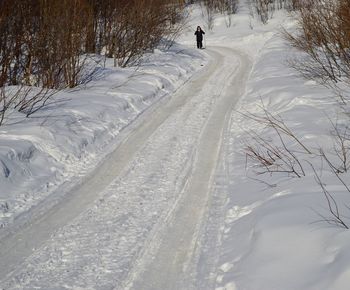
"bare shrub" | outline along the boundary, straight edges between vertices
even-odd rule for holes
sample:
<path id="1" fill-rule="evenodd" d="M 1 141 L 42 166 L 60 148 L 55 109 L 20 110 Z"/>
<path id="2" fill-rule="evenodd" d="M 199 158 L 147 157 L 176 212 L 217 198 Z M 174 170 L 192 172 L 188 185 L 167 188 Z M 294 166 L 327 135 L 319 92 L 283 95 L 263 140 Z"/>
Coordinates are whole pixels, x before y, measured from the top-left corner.
<path id="1" fill-rule="evenodd" d="M 163 38 L 167 39 L 170 46 L 181 30 L 181 25 L 177 25 L 183 20 L 183 10 L 184 4 L 179 0 L 170 0 L 166 1 L 156 0 L 135 0 L 131 1 L 123 0 L 118 1 L 108 1 L 102 2 L 98 5 L 99 1 L 89 1 L 93 3 L 93 16 L 99 19 L 91 21 L 90 28 L 88 32 L 88 43 L 92 39 L 96 39 L 95 49 L 99 52 L 105 51 L 105 55 L 110 58 L 114 58 L 116 67 L 118 65 L 124 67 L 137 60 L 146 52 L 152 50 L 160 43 Z"/>
<path id="2" fill-rule="evenodd" d="M 212 30 L 213 28 L 214 23 L 215 13 L 220 13 L 224 15 L 225 15 L 225 19 L 227 27 L 231 26 L 232 22 L 232 15 L 236 13 L 238 8 L 238 0 L 203 0 L 202 3 L 204 6 L 204 10 L 203 14 L 205 15 L 207 24 L 209 30 Z"/>
<path id="3" fill-rule="evenodd" d="M 238 5 L 238 1 L 236 0 L 203 0 L 202 3 L 207 7 L 216 12 L 218 12 L 222 14 L 229 13 L 229 14 L 233 14 L 237 12 Z"/>
<path id="4" fill-rule="evenodd" d="M 280 145 L 276 145 L 269 140 L 258 135 L 251 134 L 252 138 L 250 142 L 253 142 L 247 144 L 245 149 L 247 158 L 251 160 L 254 163 L 260 168 L 263 168 L 257 174 L 274 173 L 285 173 L 290 176 L 294 176 L 299 177 L 305 176 L 305 172 L 303 167 L 301 163 L 295 153 L 287 147 L 283 139 L 280 139 L 281 143 Z"/>
<path id="5" fill-rule="evenodd" d="M 125 66 L 139 59 L 145 52 L 153 50 L 164 37 L 167 41 L 166 47 L 170 47 L 181 30 L 180 24 L 183 19 L 183 1 L 179 0 L 82 0 L 54 0 L 50 1 L 42 0 L 37 1 L 29 0 L 15 0 L 11 1 L 0 1 L 0 86 L 1 92 L 0 125 L 3 121 L 6 111 L 12 108 L 24 113 L 28 116 L 45 106 L 55 91 L 50 89 L 72 88 L 89 81 L 94 70 L 91 66 L 92 54 L 104 54 L 115 59 L 115 65 Z M 7 94 L 6 86 L 19 89 L 17 93 Z"/>
<path id="6" fill-rule="evenodd" d="M 176 24 L 182 21 L 183 11 L 183 3 L 179 0 L 131 0 L 105 0 L 57 0 L 47 1 L 16 0 L 12 1 L 1 1 L 0 6 L 0 17 L 1 61 L 0 65 L 2 72 L 1 80 L 5 75 L 6 80 L 0 82 L 15 85 L 22 83 L 29 85 L 42 86 L 50 88 L 73 87 L 80 84 L 80 77 L 86 62 L 85 53 L 100 53 L 104 51 L 107 57 L 114 57 L 119 65 L 123 66 L 127 65 L 133 60 L 138 58 L 146 51 L 152 50 L 161 40 L 165 36 L 173 40 L 179 32 L 179 28 Z"/>
<path id="7" fill-rule="evenodd" d="M 338 226 L 346 229 L 350 229 L 348 224 L 345 220 L 345 216 L 341 214 L 339 206 L 337 201 L 333 194 L 328 191 L 326 186 L 322 180 L 320 176 L 313 165 L 313 164 L 309 163 L 313 170 L 316 182 L 321 187 L 322 191 L 327 203 L 328 210 L 330 214 L 330 217 L 328 217 L 319 213 L 317 214 L 322 218 L 321 222 L 327 222 L 328 224 Z M 338 179 L 339 179 L 341 183 L 345 188 L 348 193 L 350 193 L 350 189 L 339 175 L 340 174 L 334 171 L 333 172 Z M 348 206 L 347 209 L 349 209 Z"/>
<path id="8" fill-rule="evenodd" d="M 330 121 L 333 127 L 333 129 L 331 133 L 333 137 L 333 151 L 327 154 L 321 148 L 320 153 L 321 157 L 325 160 L 331 169 L 337 174 L 344 173 L 348 172 L 350 168 L 350 136 L 349 125 L 345 124 L 341 125 L 337 123 Z M 332 153 L 332 157 L 328 156 Z"/>
<path id="9" fill-rule="evenodd" d="M 166 21 L 167 25 L 166 23 L 167 28 L 164 32 L 164 34 L 161 43 L 165 49 L 170 49 L 168 48 L 172 47 L 176 40 L 186 28 L 189 14 L 185 12 L 184 7 L 182 4 L 175 3 L 170 7 L 169 12 L 168 18 Z"/>
<path id="10" fill-rule="evenodd" d="M 273 130 L 278 137 L 276 141 L 272 141 L 253 130 L 249 132 L 249 139 L 246 143 L 245 151 L 247 160 L 253 163 L 254 167 L 260 169 L 255 173 L 260 174 L 269 174 L 282 173 L 290 176 L 301 177 L 306 176 L 306 166 L 308 165 L 312 168 L 313 174 L 317 183 L 320 187 L 325 198 L 330 216 L 317 213 L 321 218 L 321 222 L 326 222 L 330 224 L 344 228 L 349 230 L 349 224 L 342 212 L 350 209 L 346 205 L 340 208 L 335 195 L 329 191 L 321 176 L 315 168 L 317 164 L 321 164 L 325 163 L 329 169 L 329 173 L 331 177 L 335 177 L 338 182 L 344 189 L 346 193 L 350 193 L 350 187 L 342 176 L 348 172 L 350 167 L 350 140 L 349 127 L 346 123 L 340 124 L 331 122 L 333 129 L 331 132 L 334 142 L 333 149 L 327 149 L 327 153 L 323 148 L 314 151 L 309 149 L 288 127 L 280 116 L 275 116 L 268 112 L 266 108 L 262 106 L 263 115 L 259 116 L 255 114 L 247 113 L 242 114 L 252 120 Z M 288 145 L 289 141 L 294 145 Z"/>
<path id="11" fill-rule="evenodd" d="M 207 26 L 209 30 L 212 30 L 214 26 L 214 16 L 215 12 L 213 7 L 210 4 L 210 2 L 207 2 L 209 3 L 205 5 L 204 15 L 205 17 Z"/>
<path id="12" fill-rule="evenodd" d="M 262 23 L 267 24 L 268 20 L 272 18 L 275 11 L 278 10 L 285 9 L 289 11 L 294 10 L 296 10 L 299 6 L 299 4 L 300 0 L 251 0 L 250 5 L 254 7 L 255 12 L 258 16 Z"/>
<path id="13" fill-rule="evenodd" d="M 14 108 L 23 113 L 28 117 L 41 109 L 47 105 L 51 98 L 57 91 L 46 88 L 40 87 L 42 88 L 22 87 L 20 91 L 19 89 L 17 95 L 17 100 L 16 104 Z"/>
<path id="14" fill-rule="evenodd" d="M 264 125 L 268 128 L 272 128 L 277 135 L 279 140 L 279 145 L 253 131 L 249 132 L 251 139 L 247 142 L 245 150 L 247 158 L 259 167 L 265 169 L 258 172 L 259 174 L 270 173 L 286 173 L 298 177 L 305 176 L 305 172 L 302 163 L 297 155 L 295 150 L 290 149 L 286 144 L 286 140 L 296 142 L 299 147 L 298 153 L 310 154 L 312 153 L 294 132 L 288 127 L 280 116 L 275 116 L 268 112 L 266 108 L 262 105 L 263 115 L 261 116 L 247 112 L 243 113 L 243 115 L 261 125 Z"/>
<path id="15" fill-rule="evenodd" d="M 128 65 L 132 61 L 136 60 L 141 57 L 144 52 L 148 50 L 152 50 L 157 46 L 169 27 L 167 24 L 169 15 L 167 9 L 167 7 L 158 0 L 139 0 L 135 6 L 128 7 L 125 19 L 125 33 L 120 37 L 116 39 L 119 65 L 124 66 Z"/>
<path id="16" fill-rule="evenodd" d="M 32 69 L 27 68 L 34 77 L 36 86 L 41 86 L 49 88 L 63 88 L 67 87 L 71 88 L 80 84 L 80 76 L 85 66 L 86 58 L 84 55 L 84 45 L 86 44 L 87 26 L 87 21 L 90 17 L 90 11 L 84 0 L 76 0 L 72 1 L 66 0 L 55 0 L 49 2 L 43 1 L 39 13 L 40 18 L 38 31 L 34 34 L 33 39 L 28 55 L 32 58 L 35 65 L 30 67 Z"/>
<path id="17" fill-rule="evenodd" d="M 348 52 L 350 45 L 350 0 L 323 1 L 306 0 L 303 5 L 299 7 L 298 30 L 296 34 L 285 32 L 286 39 L 295 47 L 305 53 L 305 57 L 301 59 L 296 59 L 290 64 L 295 68 L 306 78 L 317 80 L 322 84 L 328 86 L 333 86 L 342 81 L 349 83 L 350 79 L 350 56 Z"/>
<path id="18" fill-rule="evenodd" d="M 278 115 L 274 115 L 266 109 L 266 108 L 262 101 L 261 100 L 261 105 L 259 106 L 263 113 L 264 114 L 260 116 L 249 112 L 241 113 L 245 116 L 252 120 L 256 121 L 257 123 L 266 125 L 266 127 L 271 128 L 275 131 L 278 136 L 280 136 L 284 135 L 298 144 L 304 153 L 311 154 L 312 154 L 311 150 L 304 144 L 303 143 L 297 135 L 287 126 L 282 117 Z"/>
<path id="19" fill-rule="evenodd" d="M 255 4 L 255 8 L 256 12 L 260 18 L 261 22 L 265 24 L 267 23 L 270 18 L 271 18 L 274 11 L 274 6 L 272 5 L 270 0 L 256 0 L 254 4 Z"/>
<path id="20" fill-rule="evenodd" d="M 14 87 L 10 87 L 5 89 L 5 86 L 1 87 L 0 88 L 0 126 L 3 124 L 7 115 L 15 105 L 17 102 L 20 94 L 22 90 L 16 86 Z"/>

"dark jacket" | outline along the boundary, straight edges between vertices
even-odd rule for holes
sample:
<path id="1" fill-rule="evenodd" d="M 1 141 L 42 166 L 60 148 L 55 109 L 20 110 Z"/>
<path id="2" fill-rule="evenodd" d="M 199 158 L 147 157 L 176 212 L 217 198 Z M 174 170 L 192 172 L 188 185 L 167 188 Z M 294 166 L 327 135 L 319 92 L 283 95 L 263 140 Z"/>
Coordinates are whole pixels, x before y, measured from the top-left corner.
<path id="1" fill-rule="evenodd" d="M 198 31 L 197 29 L 194 34 L 196 35 L 197 42 L 198 41 L 202 41 L 203 39 L 203 35 L 206 33 L 202 30 Z"/>

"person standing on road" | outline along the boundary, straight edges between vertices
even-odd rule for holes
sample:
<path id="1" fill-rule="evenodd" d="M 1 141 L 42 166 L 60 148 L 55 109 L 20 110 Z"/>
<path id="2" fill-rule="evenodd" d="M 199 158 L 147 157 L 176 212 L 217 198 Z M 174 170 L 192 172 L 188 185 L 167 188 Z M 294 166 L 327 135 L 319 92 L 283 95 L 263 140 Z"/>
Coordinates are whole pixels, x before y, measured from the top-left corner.
<path id="1" fill-rule="evenodd" d="M 200 28 L 202 27 L 198 26 L 197 29 L 194 34 L 196 35 L 197 44 L 197 48 L 200 49 L 204 48 L 203 47 L 203 35 L 206 33 Z"/>

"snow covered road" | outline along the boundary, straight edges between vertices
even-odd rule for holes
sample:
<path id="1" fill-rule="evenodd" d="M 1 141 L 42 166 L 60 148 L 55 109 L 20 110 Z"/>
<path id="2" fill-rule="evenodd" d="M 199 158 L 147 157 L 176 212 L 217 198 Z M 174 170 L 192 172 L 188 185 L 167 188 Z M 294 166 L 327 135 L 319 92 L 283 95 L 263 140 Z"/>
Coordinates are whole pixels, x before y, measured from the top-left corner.
<path id="1" fill-rule="evenodd" d="M 217 59 L 219 68 L 204 87 L 202 93 L 215 96 L 216 102 L 201 134 L 196 151 L 197 156 L 192 172 L 179 203 L 171 217 L 169 223 L 159 239 L 160 244 L 155 253 L 149 254 L 143 266 L 144 271 L 135 281 L 132 289 L 200 289 L 196 286 L 198 281 L 195 281 L 190 277 L 196 275 L 191 271 L 196 270 L 197 265 L 191 265 L 194 260 L 195 251 L 198 246 L 200 228 L 205 226 L 204 216 L 208 208 L 210 195 L 212 191 L 212 185 L 215 180 L 215 171 L 219 156 L 222 139 L 222 135 L 234 104 L 238 101 L 244 90 L 244 84 L 251 66 L 248 59 L 243 55 L 226 48 L 215 48 L 221 54 Z"/>
<path id="2" fill-rule="evenodd" d="M 0 285 L 4 289 L 196 289 L 197 282 L 192 279 L 197 268 L 193 255 L 200 239 L 200 230 L 206 223 L 205 217 L 208 209 L 224 131 L 233 107 L 245 91 L 245 82 L 251 67 L 249 59 L 243 54 L 227 48 L 215 47 L 206 50 L 212 59 L 206 68 L 197 74 L 168 101 L 143 115 L 121 145 L 109 155 L 106 161 L 68 195 L 49 210 L 37 215 L 33 214 L 28 224 L 1 240 L 0 255 Z M 48 207 L 43 204 L 43 210 Z"/>

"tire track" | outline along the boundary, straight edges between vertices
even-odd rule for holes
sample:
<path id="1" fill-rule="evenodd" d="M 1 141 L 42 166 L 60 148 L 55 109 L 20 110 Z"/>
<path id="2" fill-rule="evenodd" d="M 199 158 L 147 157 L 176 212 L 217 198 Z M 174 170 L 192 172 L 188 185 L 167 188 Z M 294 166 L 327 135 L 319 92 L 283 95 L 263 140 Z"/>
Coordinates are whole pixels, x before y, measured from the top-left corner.
<path id="1" fill-rule="evenodd" d="M 209 81 L 215 86 L 211 90 L 216 94 L 218 99 L 199 140 L 194 168 L 179 204 L 172 215 L 167 228 L 157 234 L 155 238 L 157 245 L 152 247 L 139 263 L 139 268 L 130 277 L 126 289 L 144 290 L 169 289 L 210 289 L 204 287 L 205 283 L 196 281 L 196 279 L 206 280 L 203 274 L 212 271 L 215 266 L 214 260 L 209 271 L 202 265 L 198 264 L 199 259 L 195 252 L 200 253 L 200 229 L 205 226 L 205 218 L 211 204 L 211 194 L 218 160 L 224 131 L 227 125 L 229 116 L 233 107 L 245 91 L 245 85 L 251 66 L 249 59 L 243 54 L 229 49 L 216 47 L 212 50 L 224 57 L 224 66 L 220 69 L 218 74 L 213 76 Z M 220 234 L 213 229 L 210 234 L 216 236 Z M 233 65 L 238 58 L 240 66 Z M 201 288 L 196 287 L 201 284 Z"/>

